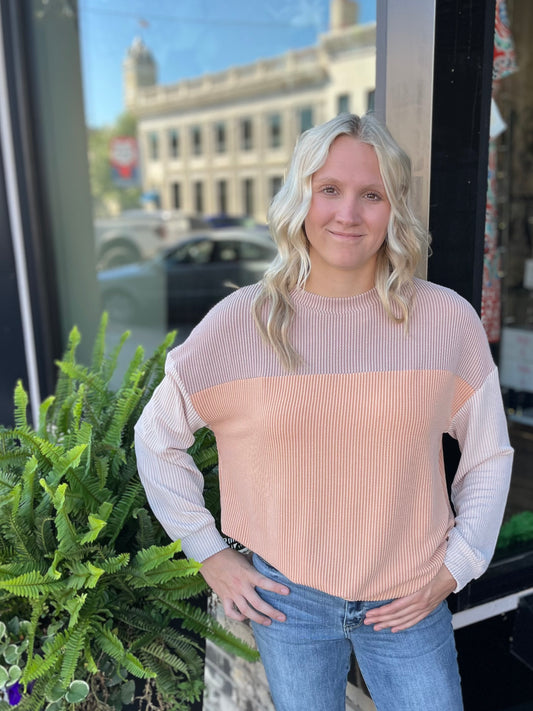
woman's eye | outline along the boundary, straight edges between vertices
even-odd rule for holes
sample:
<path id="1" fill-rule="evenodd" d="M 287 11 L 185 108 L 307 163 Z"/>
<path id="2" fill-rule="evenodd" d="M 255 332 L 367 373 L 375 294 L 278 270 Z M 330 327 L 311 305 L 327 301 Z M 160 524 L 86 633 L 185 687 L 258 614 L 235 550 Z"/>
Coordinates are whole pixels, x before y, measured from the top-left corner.
<path id="1" fill-rule="evenodd" d="M 381 196 L 377 193 L 373 192 L 370 192 L 366 194 L 366 198 L 367 198 L 373 201 L 377 201 L 381 200 Z"/>
<path id="2" fill-rule="evenodd" d="M 336 190 L 334 186 L 325 186 L 322 188 L 322 192 L 326 194 L 331 195 L 336 193 Z"/>

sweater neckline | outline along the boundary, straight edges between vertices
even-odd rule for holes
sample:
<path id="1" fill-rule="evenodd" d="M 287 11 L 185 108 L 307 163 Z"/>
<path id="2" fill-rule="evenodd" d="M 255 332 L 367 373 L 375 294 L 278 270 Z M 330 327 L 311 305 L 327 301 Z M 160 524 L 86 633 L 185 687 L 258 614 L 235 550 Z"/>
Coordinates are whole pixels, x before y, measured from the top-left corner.
<path id="1" fill-rule="evenodd" d="M 291 292 L 291 296 L 295 305 L 307 309 L 335 314 L 340 314 L 355 311 L 361 311 L 380 302 L 379 296 L 375 287 L 359 295 L 346 297 L 328 297 L 309 292 L 304 289 L 297 287 Z"/>

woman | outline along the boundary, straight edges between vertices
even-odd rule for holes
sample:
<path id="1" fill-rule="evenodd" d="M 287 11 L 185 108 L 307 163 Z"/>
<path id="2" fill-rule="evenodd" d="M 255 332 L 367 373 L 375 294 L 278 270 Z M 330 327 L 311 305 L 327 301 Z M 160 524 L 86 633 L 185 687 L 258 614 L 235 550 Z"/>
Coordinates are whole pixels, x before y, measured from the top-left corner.
<path id="1" fill-rule="evenodd" d="M 227 617 L 251 620 L 277 711 L 344 710 L 346 681 L 352 650 L 379 711 L 458 711 L 462 706 L 451 620 L 444 598 L 484 572 L 493 552 L 507 495 L 512 457 L 496 371 L 480 321 L 471 306 L 454 292 L 413 277 L 428 237 L 409 207 L 410 164 L 408 158 L 374 116 L 342 115 L 301 135 L 286 181 L 270 207 L 269 223 L 280 252 L 260 284 L 240 289 L 217 305 L 183 344 L 168 355 L 166 375 L 137 425 L 137 450 L 140 474 L 153 510 L 171 537 L 180 538 L 186 555 L 203 563 L 201 574 L 222 600 Z M 196 430 L 208 424 L 218 441 L 223 532 L 254 552 L 253 561 L 229 548 L 202 503 L 202 477 L 186 452 Z M 457 438 L 463 452 L 452 488 L 453 512 L 446 491 L 441 442 L 444 431 Z"/>

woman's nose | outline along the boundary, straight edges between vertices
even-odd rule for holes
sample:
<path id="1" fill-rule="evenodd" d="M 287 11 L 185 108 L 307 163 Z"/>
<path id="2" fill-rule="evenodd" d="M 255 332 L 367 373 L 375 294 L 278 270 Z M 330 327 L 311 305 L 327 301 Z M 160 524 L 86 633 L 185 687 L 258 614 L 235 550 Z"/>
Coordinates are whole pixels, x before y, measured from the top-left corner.
<path id="1" fill-rule="evenodd" d="M 344 224 L 357 224 L 362 221 L 361 212 L 361 206 L 358 199 L 353 198 L 345 198 L 339 203 L 337 213 L 337 219 Z"/>

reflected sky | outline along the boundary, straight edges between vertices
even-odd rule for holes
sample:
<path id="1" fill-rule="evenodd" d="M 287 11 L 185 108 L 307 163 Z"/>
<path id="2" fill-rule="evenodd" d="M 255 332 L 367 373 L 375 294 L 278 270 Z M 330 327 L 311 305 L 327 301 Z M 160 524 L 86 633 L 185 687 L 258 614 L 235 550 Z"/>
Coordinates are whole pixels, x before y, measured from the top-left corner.
<path id="1" fill-rule="evenodd" d="M 148 3 L 144 0 L 79 0 L 78 6 L 85 105 L 88 126 L 95 127 L 112 123 L 123 110 L 122 87 L 122 62 L 134 38 L 140 36 L 153 54 L 158 66 L 158 82 L 165 84 L 280 54 L 292 48 L 299 48 L 314 45 L 319 34 L 327 31 L 329 20 L 329 0 L 225 0 L 224 4 L 211 0 L 163 0 Z M 359 5 L 359 22 L 375 21 L 376 0 L 360 0 Z"/>

